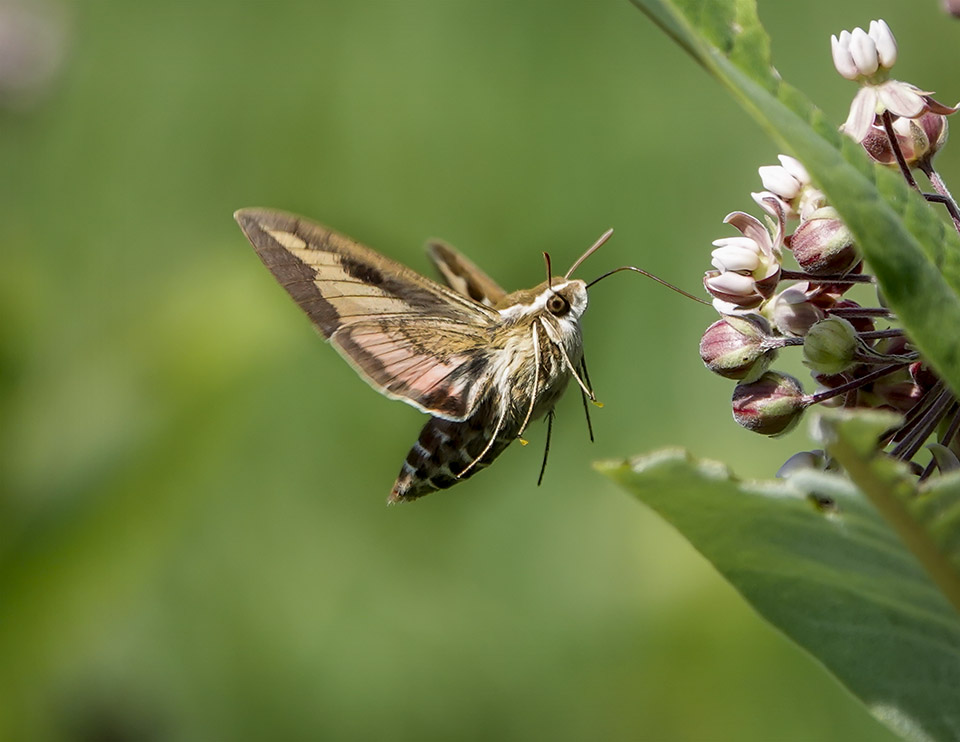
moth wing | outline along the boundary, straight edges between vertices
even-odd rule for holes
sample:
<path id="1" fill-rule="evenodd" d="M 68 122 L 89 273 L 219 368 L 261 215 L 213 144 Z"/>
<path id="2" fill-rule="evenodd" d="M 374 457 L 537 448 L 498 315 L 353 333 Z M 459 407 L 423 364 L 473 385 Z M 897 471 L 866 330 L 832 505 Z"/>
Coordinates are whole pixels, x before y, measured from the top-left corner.
<path id="1" fill-rule="evenodd" d="M 325 337 L 329 338 L 341 327 L 386 316 L 446 320 L 486 327 L 496 322 L 499 316 L 497 312 L 429 279 L 330 229 L 292 214 L 266 209 L 244 209 L 235 213 L 235 218 L 263 262 L 283 287 L 306 313 Z"/>
<path id="2" fill-rule="evenodd" d="M 403 400 L 426 412 L 452 420 L 469 418 L 490 385 L 489 331 L 499 319 L 499 313 L 425 277 L 326 227 L 285 212 L 262 209 L 243 209 L 234 215 L 264 264 L 324 335 L 367 382 L 387 396 Z"/>
<path id="3" fill-rule="evenodd" d="M 331 343 L 365 380 L 386 396 L 404 401 L 432 415 L 455 421 L 462 421 L 471 416 L 486 395 L 492 378 L 493 366 L 488 334 L 484 329 L 473 325 L 422 319 L 385 318 L 378 321 L 361 322 L 343 326 L 331 335 Z"/>
<path id="4" fill-rule="evenodd" d="M 448 285 L 460 294 L 486 306 L 493 307 L 507 295 L 504 289 L 471 261 L 448 244 L 440 241 L 431 241 L 427 247 L 428 255 Z"/>

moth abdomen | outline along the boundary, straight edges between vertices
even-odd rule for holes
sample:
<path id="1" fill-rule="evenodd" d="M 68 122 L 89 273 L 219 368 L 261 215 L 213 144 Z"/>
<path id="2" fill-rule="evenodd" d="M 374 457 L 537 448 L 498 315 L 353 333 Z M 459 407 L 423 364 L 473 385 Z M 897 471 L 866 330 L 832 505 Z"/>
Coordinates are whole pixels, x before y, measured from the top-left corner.
<path id="1" fill-rule="evenodd" d="M 489 414 L 479 414 L 460 422 L 434 417 L 425 424 L 416 442 L 408 453 L 388 500 L 392 503 L 412 500 L 435 491 L 448 488 L 470 477 L 493 462 L 514 439 L 517 431 L 500 431 L 490 448 L 484 453 L 495 429 L 487 423 L 491 419 Z"/>

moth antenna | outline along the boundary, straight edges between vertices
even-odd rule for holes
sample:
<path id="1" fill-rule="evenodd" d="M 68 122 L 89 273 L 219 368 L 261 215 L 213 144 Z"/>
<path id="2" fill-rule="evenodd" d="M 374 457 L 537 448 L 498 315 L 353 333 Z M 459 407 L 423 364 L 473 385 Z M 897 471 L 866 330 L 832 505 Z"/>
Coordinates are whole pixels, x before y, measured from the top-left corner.
<path id="1" fill-rule="evenodd" d="M 552 290 L 552 272 L 551 259 L 549 253 L 544 251 L 543 254 L 545 260 L 546 266 L 548 288 Z"/>
<path id="2" fill-rule="evenodd" d="M 633 266 L 622 266 L 618 268 L 610 271 L 587 283 L 587 288 L 612 275 L 624 271 L 633 271 L 641 274 L 682 295 L 697 302 L 709 306 L 713 306 L 710 302 L 689 293 L 649 272 Z"/>
<path id="3" fill-rule="evenodd" d="M 612 236 L 614 229 L 610 228 L 599 237 L 596 242 L 581 255 L 574 263 L 564 276 L 565 279 L 569 279 L 572 274 L 586 259 L 600 248 Z"/>
<path id="4" fill-rule="evenodd" d="M 538 488 L 542 483 L 547 463 L 550 446 L 550 442 L 551 438 L 553 421 L 555 413 L 552 408 L 547 414 L 547 432 L 543 458 L 540 471 L 537 483 Z"/>

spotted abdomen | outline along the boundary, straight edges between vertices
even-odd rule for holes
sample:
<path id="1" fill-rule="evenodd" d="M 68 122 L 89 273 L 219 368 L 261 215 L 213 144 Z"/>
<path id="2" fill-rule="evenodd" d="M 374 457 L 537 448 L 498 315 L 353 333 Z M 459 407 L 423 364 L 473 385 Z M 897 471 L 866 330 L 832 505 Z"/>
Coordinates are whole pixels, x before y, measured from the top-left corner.
<path id="1" fill-rule="evenodd" d="M 480 407 L 475 415 L 462 422 L 457 422 L 435 417 L 431 418 L 422 429 L 417 441 L 408 453 L 388 500 L 393 503 L 412 500 L 435 491 L 447 488 L 470 477 L 493 462 L 517 436 L 518 430 L 513 426 L 503 426 L 493 444 L 478 462 L 471 467 L 472 462 L 482 453 L 494 431 L 493 423 L 496 419 L 486 407 L 492 403 L 488 401 Z"/>

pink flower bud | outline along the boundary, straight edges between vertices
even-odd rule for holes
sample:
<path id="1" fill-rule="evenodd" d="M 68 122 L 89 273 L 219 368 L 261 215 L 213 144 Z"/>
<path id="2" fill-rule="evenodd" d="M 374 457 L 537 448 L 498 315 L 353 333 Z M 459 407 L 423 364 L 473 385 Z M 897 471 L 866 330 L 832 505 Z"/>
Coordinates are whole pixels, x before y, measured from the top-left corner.
<path id="1" fill-rule="evenodd" d="M 707 368 L 723 377 L 738 380 L 746 380 L 755 379 L 767 369 L 776 355 L 776 349 L 769 345 L 770 327 L 766 320 L 758 315 L 727 316 L 712 324 L 703 335 L 700 344 L 700 356 Z"/>
<path id="2" fill-rule="evenodd" d="M 764 435 L 775 436 L 783 434 L 796 425 L 808 403 L 805 398 L 799 382 L 791 376 L 777 372 L 767 371 L 755 381 L 736 385 L 732 399 L 733 415 L 736 422 L 747 429 Z"/>
<path id="3" fill-rule="evenodd" d="M 832 207 L 824 207 L 813 213 L 808 220 L 801 224 L 790 239 L 790 247 L 798 263 L 804 271 L 812 275 L 844 274 L 858 264 L 861 258 L 849 230 Z"/>

